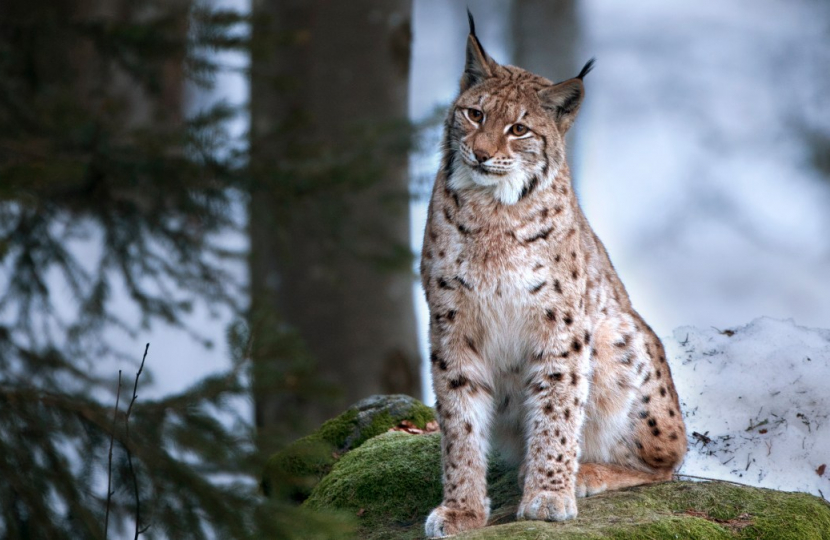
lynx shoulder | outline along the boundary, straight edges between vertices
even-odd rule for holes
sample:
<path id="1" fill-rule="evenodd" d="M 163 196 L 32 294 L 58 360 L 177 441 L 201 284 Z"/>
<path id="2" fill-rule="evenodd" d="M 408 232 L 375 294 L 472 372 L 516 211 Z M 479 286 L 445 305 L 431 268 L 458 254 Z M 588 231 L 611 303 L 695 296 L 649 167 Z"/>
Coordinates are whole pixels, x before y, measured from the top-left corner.
<path id="1" fill-rule="evenodd" d="M 590 61 L 578 76 L 557 84 L 516 67 L 497 64 L 484 50 L 476 37 L 472 17 L 460 94 L 447 115 L 442 162 L 432 194 L 422 254 L 421 277 L 430 311 L 431 368 L 442 435 L 443 501 L 427 518 L 426 534 L 435 538 L 486 525 L 489 514 L 486 480 L 487 455 L 492 446 L 521 465 L 523 495 L 517 515 L 521 519 L 566 520 L 577 515 L 576 498 L 607 490 L 670 479 L 686 452 L 686 437 L 678 399 L 661 342 L 635 310 L 601 243 L 589 225 L 574 194 L 565 155 L 564 136 L 573 123 L 584 96 L 583 79 L 591 69 Z"/>

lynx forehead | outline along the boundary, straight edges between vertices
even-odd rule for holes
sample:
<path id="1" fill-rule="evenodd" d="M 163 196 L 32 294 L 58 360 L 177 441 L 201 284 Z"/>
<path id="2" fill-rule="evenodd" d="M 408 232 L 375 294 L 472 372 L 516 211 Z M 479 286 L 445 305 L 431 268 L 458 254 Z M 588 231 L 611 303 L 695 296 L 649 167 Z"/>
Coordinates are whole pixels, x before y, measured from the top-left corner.
<path id="1" fill-rule="evenodd" d="M 447 115 L 442 163 L 431 197 L 421 262 L 422 281 L 430 310 L 431 367 L 442 436 L 443 502 L 427 517 L 426 535 L 438 538 L 485 525 L 489 515 L 486 480 L 487 457 L 492 445 L 504 458 L 520 464 L 523 493 L 517 517 L 524 519 L 565 520 L 577 515 L 576 497 L 616 488 L 670 479 L 685 454 L 686 440 L 678 399 L 661 342 L 633 308 L 603 246 L 588 224 L 574 194 L 565 155 L 564 136 L 576 117 L 584 94 L 583 79 L 593 66 L 590 61 L 577 77 L 556 84 L 521 69 L 497 64 L 478 43 L 472 19 L 460 94 Z"/>

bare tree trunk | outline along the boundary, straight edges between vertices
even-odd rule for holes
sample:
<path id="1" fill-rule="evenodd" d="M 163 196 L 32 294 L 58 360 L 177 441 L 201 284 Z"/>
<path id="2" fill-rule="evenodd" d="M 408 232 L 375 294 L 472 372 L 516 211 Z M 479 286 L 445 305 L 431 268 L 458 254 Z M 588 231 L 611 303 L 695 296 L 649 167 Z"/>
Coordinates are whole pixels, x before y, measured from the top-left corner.
<path id="1" fill-rule="evenodd" d="M 514 64 L 556 82 L 573 77 L 577 74 L 580 67 L 577 55 L 579 48 L 580 32 L 576 6 L 576 0 L 514 0 L 512 21 L 514 46 Z"/>
<path id="2" fill-rule="evenodd" d="M 324 169 L 329 158 L 336 160 L 348 148 L 363 156 L 352 160 L 344 171 L 333 167 L 321 178 L 305 171 L 254 190 L 251 203 L 251 279 L 255 341 L 261 345 L 255 349 L 257 425 L 265 431 L 301 417 L 309 427 L 341 411 L 344 406 L 373 393 L 420 394 L 419 362 L 412 296 L 413 276 L 405 256 L 395 269 L 393 254 L 409 248 L 408 181 L 404 149 L 391 162 L 354 142 L 369 130 L 382 135 L 365 138 L 386 148 L 390 137 L 401 137 L 396 129 L 385 135 L 380 131 L 391 119 L 399 122 L 407 117 L 411 1 L 407 0 L 363 0 L 357 3 L 328 0 L 254 0 L 252 74 L 252 169 L 259 186 L 269 170 L 282 170 L 312 154 Z M 310 375 L 337 390 L 331 399 L 302 390 L 302 378 L 291 372 L 304 347 L 317 366 Z M 283 335 L 282 345 L 265 344 L 262 337 L 270 332 Z M 380 164 L 384 171 L 380 178 L 360 185 Z M 265 374 L 274 366 L 278 376 L 269 379 Z"/>
<path id="3" fill-rule="evenodd" d="M 514 43 L 514 64 L 556 82 L 575 77 L 588 58 L 579 58 L 581 39 L 580 23 L 578 15 L 577 0 L 513 0 L 512 32 Z M 569 160 L 573 164 L 580 123 L 578 121 L 566 136 Z"/>

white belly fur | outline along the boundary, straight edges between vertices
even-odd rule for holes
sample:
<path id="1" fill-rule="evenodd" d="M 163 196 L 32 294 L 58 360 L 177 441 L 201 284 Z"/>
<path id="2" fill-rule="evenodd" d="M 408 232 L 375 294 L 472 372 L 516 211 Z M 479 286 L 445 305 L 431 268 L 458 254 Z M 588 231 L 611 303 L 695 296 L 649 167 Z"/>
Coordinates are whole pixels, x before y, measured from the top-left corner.
<path id="1" fill-rule="evenodd" d="M 525 279 L 515 279 L 512 286 L 504 279 L 482 292 L 478 306 L 478 327 L 488 329 L 482 340 L 481 356 L 483 364 L 480 368 L 483 379 L 488 381 L 494 390 L 491 445 L 510 463 L 519 464 L 524 457 L 526 434 L 525 407 L 526 391 L 524 387 L 526 375 L 524 366 L 534 352 L 532 338 L 534 331 L 528 316 L 534 312 L 531 306 L 523 302 L 527 297 Z M 620 443 L 629 431 L 629 418 L 634 392 L 621 392 L 617 386 L 619 377 L 627 377 L 627 372 L 600 372 L 592 373 L 593 383 L 589 392 L 585 421 L 580 439 L 580 462 L 622 462 L 624 449 Z M 595 398 L 598 392 L 616 397 L 611 409 L 597 407 Z"/>

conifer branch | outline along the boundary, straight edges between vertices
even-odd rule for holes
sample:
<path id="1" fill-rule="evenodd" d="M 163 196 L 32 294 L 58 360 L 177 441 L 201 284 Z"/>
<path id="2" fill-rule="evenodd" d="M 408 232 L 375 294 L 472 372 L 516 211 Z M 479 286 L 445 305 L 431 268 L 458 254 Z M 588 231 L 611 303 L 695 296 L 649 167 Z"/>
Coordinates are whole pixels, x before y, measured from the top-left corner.
<path id="1" fill-rule="evenodd" d="M 112 487 L 112 461 L 117 415 L 120 397 L 120 393 L 122 377 L 122 371 L 119 369 L 118 376 L 118 382 L 116 398 L 116 402 L 114 410 L 108 460 L 108 482 L 106 502 L 105 524 L 104 537 L 105 540 L 108 538 L 108 520 L 110 512 L 111 499 L 113 494 Z"/>

